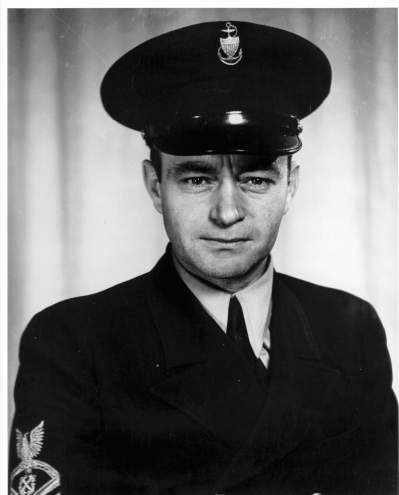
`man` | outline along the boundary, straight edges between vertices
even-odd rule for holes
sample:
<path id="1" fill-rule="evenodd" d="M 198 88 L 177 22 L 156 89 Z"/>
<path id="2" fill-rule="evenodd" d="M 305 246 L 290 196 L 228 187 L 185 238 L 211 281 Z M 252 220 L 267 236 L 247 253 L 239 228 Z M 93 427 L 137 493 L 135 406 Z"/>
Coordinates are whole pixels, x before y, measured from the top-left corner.
<path id="1" fill-rule="evenodd" d="M 22 337 L 11 455 L 11 491 L 20 495 L 37 493 L 88 494 L 92 493 L 205 494 L 396 494 L 396 400 L 391 389 L 391 367 L 382 326 L 372 306 L 354 296 L 275 273 L 271 253 L 281 221 L 298 189 L 299 168 L 291 156 L 301 148 L 301 120 L 321 105 L 330 90 L 331 68 L 324 54 L 307 40 L 288 32 L 248 23 L 230 21 L 195 25 L 162 35 L 131 50 L 113 65 L 104 78 L 101 94 L 106 111 L 117 121 L 142 133 L 151 151 L 143 166 L 145 184 L 157 211 L 161 212 L 170 243 L 165 254 L 151 272 L 97 294 L 58 303 L 35 316 Z"/>

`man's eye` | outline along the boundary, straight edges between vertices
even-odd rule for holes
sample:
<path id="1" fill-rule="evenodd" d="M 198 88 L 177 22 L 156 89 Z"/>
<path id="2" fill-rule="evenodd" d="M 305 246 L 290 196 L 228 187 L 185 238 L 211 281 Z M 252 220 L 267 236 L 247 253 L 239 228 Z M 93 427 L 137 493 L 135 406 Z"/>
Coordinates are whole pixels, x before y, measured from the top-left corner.
<path id="1" fill-rule="evenodd" d="M 264 184 L 265 182 L 266 184 L 266 180 L 262 178 L 255 177 L 250 179 L 249 182 L 256 186 L 259 186 Z"/>
<path id="2" fill-rule="evenodd" d="M 206 178 L 202 177 L 191 177 L 189 178 L 183 179 L 182 183 L 187 187 L 196 188 L 202 187 L 206 185 L 208 183 L 207 182 Z"/>
<path id="3" fill-rule="evenodd" d="M 240 183 L 245 187 L 254 190 L 262 191 L 267 189 L 271 182 L 270 180 L 265 178 L 259 177 L 250 177 L 245 179 Z"/>
<path id="4" fill-rule="evenodd" d="M 199 177 L 195 177 L 195 178 L 188 179 L 188 180 L 192 185 L 197 186 L 203 185 L 204 183 L 205 182 L 203 178 Z"/>

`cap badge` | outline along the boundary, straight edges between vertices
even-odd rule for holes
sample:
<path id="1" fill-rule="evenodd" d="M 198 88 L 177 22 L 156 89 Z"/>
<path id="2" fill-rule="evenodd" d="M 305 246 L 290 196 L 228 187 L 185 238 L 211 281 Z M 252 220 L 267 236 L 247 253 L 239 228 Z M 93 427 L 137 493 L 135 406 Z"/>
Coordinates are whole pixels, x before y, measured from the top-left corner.
<path id="1" fill-rule="evenodd" d="M 221 30 L 227 33 L 228 37 L 226 38 L 220 38 L 221 45 L 218 50 L 218 56 L 221 61 L 225 64 L 230 65 L 234 65 L 238 63 L 241 59 L 243 55 L 243 52 L 241 48 L 239 49 L 239 41 L 238 30 L 236 27 L 229 22 L 227 22 L 226 25 L 227 29 Z M 221 50 L 228 56 L 223 58 Z M 230 33 L 234 33 L 231 37 Z M 236 55 L 238 48 L 238 55 Z"/>

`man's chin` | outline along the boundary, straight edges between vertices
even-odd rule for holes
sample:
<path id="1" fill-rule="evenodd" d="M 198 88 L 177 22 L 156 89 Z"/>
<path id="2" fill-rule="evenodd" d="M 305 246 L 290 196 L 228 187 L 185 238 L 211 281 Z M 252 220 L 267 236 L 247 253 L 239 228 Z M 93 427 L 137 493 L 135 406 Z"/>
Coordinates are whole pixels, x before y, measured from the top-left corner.
<path id="1" fill-rule="evenodd" d="M 248 243 L 245 250 L 239 249 L 232 249 L 227 252 L 217 249 L 202 248 L 190 249 L 174 250 L 175 255 L 180 264 L 190 272 L 199 277 L 214 283 L 218 280 L 239 279 L 245 278 L 258 269 L 258 268 L 267 257 L 263 249 L 261 252 L 248 249 Z"/>
<path id="2" fill-rule="evenodd" d="M 252 264 L 243 263 L 238 260 L 232 260 L 220 259 L 209 261 L 209 260 L 198 263 L 199 260 L 197 259 L 192 271 L 198 276 L 210 281 L 219 279 L 223 280 L 228 279 L 236 279 L 244 277 L 252 270 Z"/>

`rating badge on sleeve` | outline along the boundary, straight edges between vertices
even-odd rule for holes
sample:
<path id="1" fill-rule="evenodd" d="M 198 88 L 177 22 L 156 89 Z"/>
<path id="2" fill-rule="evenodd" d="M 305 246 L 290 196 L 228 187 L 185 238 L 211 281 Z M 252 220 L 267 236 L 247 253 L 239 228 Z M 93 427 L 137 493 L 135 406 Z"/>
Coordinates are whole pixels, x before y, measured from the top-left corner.
<path id="1" fill-rule="evenodd" d="M 17 428 L 16 430 L 17 442 L 16 444 L 17 454 L 21 462 L 11 473 L 11 495 L 47 495 L 55 489 L 60 487 L 60 476 L 57 470 L 45 462 L 35 459 L 42 449 L 44 436 L 44 423 L 43 421 L 31 431 L 24 434 Z M 60 495 L 59 490 L 57 494 L 54 495 Z"/>

